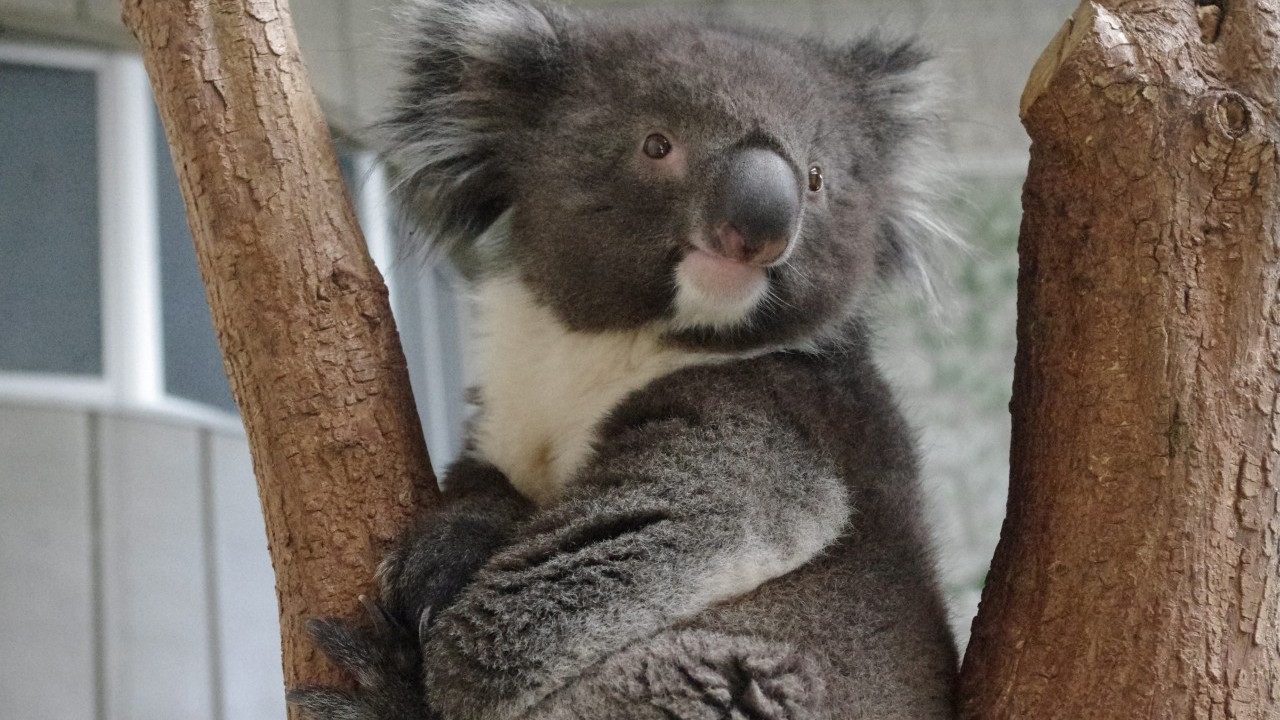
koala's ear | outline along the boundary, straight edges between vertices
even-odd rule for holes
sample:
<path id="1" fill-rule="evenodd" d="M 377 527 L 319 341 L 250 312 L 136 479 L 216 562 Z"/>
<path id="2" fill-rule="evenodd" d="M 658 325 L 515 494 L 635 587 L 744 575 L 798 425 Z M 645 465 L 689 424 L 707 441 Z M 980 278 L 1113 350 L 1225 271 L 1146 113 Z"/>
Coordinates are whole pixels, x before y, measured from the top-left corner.
<path id="1" fill-rule="evenodd" d="M 853 104 L 861 120 L 857 124 L 870 136 L 878 152 L 890 154 L 904 143 L 935 132 L 940 98 L 936 73 L 931 66 L 932 55 L 914 40 L 888 40 L 872 35 L 835 50 L 830 57 L 836 73 L 844 85 L 846 102 Z"/>
<path id="2" fill-rule="evenodd" d="M 476 239 L 510 206 L 512 191 L 509 144 L 512 133 L 535 121 L 563 78 L 567 63 L 560 30 L 566 20 L 561 14 L 522 0 L 417 0 L 403 13 L 402 24 L 409 35 L 401 65 L 406 68 L 392 112 L 380 125 L 384 153 L 397 175 L 397 194 L 404 210 L 426 231 L 432 244 L 447 246 Z"/>
<path id="3" fill-rule="evenodd" d="M 843 93 L 841 101 L 863 142 L 869 142 L 874 158 L 859 158 L 870 165 L 887 201 L 881 224 L 877 262 L 883 277 L 906 273 L 918 276 L 924 296 L 932 296 L 935 273 L 931 267 L 938 246 L 960 243 L 938 210 L 942 188 L 941 111 L 944 95 L 932 54 L 914 40 L 887 40 L 873 35 L 829 52 L 828 57 Z"/>

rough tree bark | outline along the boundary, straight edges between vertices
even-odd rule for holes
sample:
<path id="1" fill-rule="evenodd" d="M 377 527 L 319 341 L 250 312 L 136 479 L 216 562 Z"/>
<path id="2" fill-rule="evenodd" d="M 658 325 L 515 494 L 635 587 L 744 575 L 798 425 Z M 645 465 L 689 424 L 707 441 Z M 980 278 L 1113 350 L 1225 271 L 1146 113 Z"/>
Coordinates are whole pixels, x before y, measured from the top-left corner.
<path id="1" fill-rule="evenodd" d="M 962 672 L 965 718 L 1280 718 L 1280 496 L 1280 258 L 1276 155 L 1280 1 L 1104 0 L 1083 4 L 1037 64 L 1023 98 L 1023 119 L 1033 142 L 1020 243 L 1018 346 L 1014 386 L 1012 468 L 1008 513 Z"/>
<path id="2" fill-rule="evenodd" d="M 246 427 L 276 574 L 286 683 L 290 685 L 344 683 L 308 642 L 302 626 L 308 617 L 352 614 L 356 594 L 367 591 L 376 562 L 411 514 L 434 497 L 435 487 L 410 390 L 406 365 L 390 312 L 386 288 L 368 255 L 339 174 L 328 132 L 300 61 L 286 0 L 124 0 L 124 20 L 140 43 L 177 168 L 202 275 L 232 387 Z"/>

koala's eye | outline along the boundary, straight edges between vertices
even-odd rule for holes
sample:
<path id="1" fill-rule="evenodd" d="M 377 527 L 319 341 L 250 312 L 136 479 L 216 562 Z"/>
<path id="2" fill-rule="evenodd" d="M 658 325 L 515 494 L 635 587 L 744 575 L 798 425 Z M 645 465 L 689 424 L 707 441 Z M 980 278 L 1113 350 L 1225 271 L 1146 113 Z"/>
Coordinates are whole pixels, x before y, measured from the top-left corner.
<path id="1" fill-rule="evenodd" d="M 821 167 L 817 166 L 813 166 L 809 169 L 808 176 L 808 187 L 813 192 L 818 192 L 822 188 L 824 179 Z"/>
<path id="2" fill-rule="evenodd" d="M 670 140 L 662 134 L 657 133 L 653 133 L 646 138 L 642 147 L 642 150 L 647 157 L 654 159 L 660 159 L 665 157 L 672 151 L 672 145 Z"/>

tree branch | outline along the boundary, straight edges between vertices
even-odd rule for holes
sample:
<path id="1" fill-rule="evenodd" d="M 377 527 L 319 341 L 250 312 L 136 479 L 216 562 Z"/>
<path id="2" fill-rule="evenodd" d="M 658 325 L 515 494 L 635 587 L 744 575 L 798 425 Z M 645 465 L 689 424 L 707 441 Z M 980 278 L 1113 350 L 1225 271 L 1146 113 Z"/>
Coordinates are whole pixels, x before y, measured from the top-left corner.
<path id="1" fill-rule="evenodd" d="M 1019 313 L 1008 512 L 962 672 L 964 718 L 1275 718 L 1280 715 L 1280 507 L 1276 481 L 1280 462 L 1280 261 L 1276 153 L 1280 4 L 1275 0 L 1196 2 L 1085 1 L 1039 62 L 1024 95 L 1023 120 L 1033 141 L 1020 242 Z"/>
<path id="2" fill-rule="evenodd" d="M 286 682 L 290 685 L 343 683 L 313 648 L 302 630 L 308 617 L 351 614 L 358 593 L 368 592 L 375 564 L 408 518 L 435 497 L 435 485 L 410 391 L 406 365 L 390 312 L 386 289 L 367 252 L 344 189 L 326 127 L 301 64 L 286 0 L 124 0 L 124 21 L 139 41 L 172 151 L 227 372 L 247 430 L 277 578 Z"/>

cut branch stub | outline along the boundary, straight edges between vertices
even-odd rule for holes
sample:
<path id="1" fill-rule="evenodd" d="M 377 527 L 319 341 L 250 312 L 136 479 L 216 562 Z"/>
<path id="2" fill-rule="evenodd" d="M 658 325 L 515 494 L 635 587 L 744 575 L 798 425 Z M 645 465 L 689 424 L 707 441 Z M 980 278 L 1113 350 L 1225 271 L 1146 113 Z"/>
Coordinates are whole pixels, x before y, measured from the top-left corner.
<path id="1" fill-rule="evenodd" d="M 434 497 L 435 487 L 383 281 L 370 260 L 341 181 L 325 122 L 309 89 L 284 0 L 198 0 L 163 2 L 124 0 L 124 20 L 139 41 L 172 151 L 225 364 L 246 427 L 264 510 L 280 600 L 286 683 L 340 682 L 304 637 L 307 617 L 349 614 L 360 592 L 368 592 L 375 563 L 412 514 Z"/>
<path id="2" fill-rule="evenodd" d="M 1205 32 L 1205 6 L 1187 2 L 1085 2 L 1038 65 L 1024 97 L 1023 118 L 1033 142 L 1020 243 L 1019 311 L 1009 509 L 962 671 L 965 718 L 1280 718 L 1280 515 L 1276 470 L 1280 463 L 1280 256 L 1277 245 L 1276 88 L 1280 13 L 1275 0 L 1218 4 L 1212 33 Z"/>

